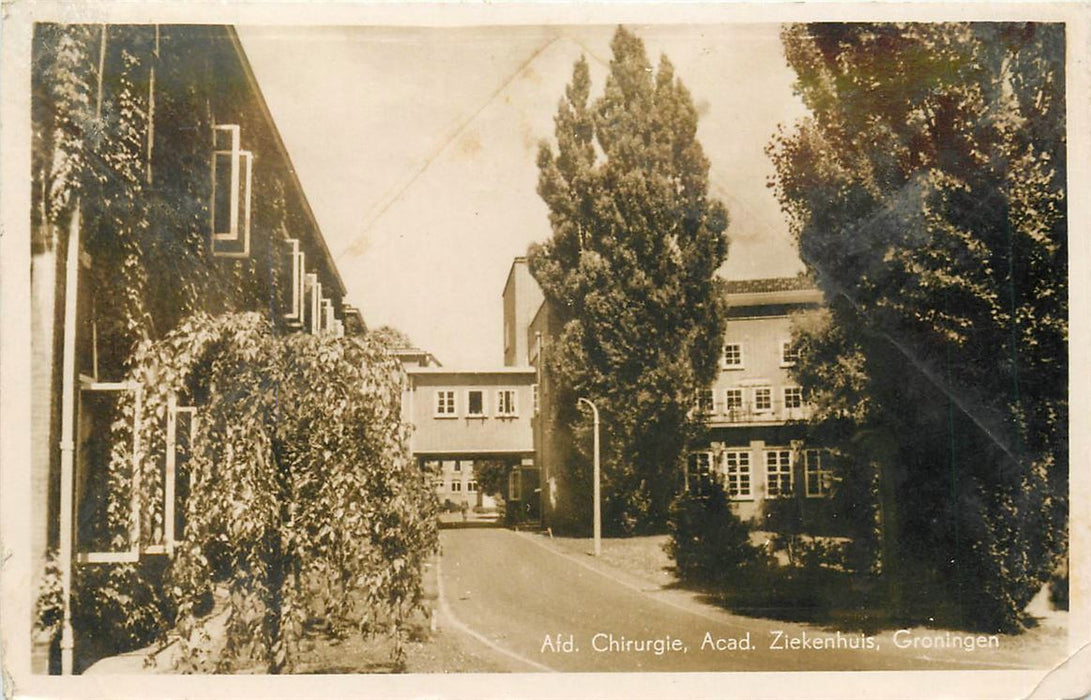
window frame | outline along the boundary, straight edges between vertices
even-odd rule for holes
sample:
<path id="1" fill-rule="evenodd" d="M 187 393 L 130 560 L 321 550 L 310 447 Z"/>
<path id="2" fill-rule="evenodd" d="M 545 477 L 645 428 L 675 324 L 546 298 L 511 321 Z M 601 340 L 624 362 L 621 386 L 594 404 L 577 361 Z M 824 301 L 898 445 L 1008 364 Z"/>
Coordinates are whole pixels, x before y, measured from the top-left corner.
<path id="1" fill-rule="evenodd" d="M 495 417 L 500 418 L 513 418 L 518 417 L 517 390 L 513 388 L 504 388 L 496 390 L 496 404 Z M 510 405 L 509 410 L 505 410 L 505 405 L 504 396 L 506 395 L 510 396 Z"/>
<path id="2" fill-rule="evenodd" d="M 741 342 L 725 342 L 722 347 L 721 352 L 721 368 L 727 370 L 740 370 L 745 368 L 745 357 L 744 344 Z M 728 347 L 738 347 L 738 363 L 728 363 Z"/>
<path id="3" fill-rule="evenodd" d="M 694 450 L 689 453 L 689 458 L 687 461 L 687 490 L 688 486 L 689 478 L 697 478 L 701 476 L 700 462 L 702 457 L 705 458 L 706 466 L 704 473 L 709 478 L 713 477 L 715 473 L 714 468 L 714 458 L 713 453 L 709 450 Z"/>
<path id="4" fill-rule="evenodd" d="M 253 173 L 253 154 L 249 151 L 241 150 L 241 137 L 239 124 L 213 124 L 213 148 L 210 167 L 211 189 L 209 219 L 211 234 L 211 252 L 214 257 L 247 258 L 250 253 L 251 208 Z M 227 214 L 228 219 L 226 232 L 217 230 L 222 223 L 216 220 L 218 192 L 220 188 L 219 162 L 223 157 L 227 157 L 227 178 L 230 189 Z M 230 149 L 226 150 L 216 147 L 219 131 L 227 132 L 230 137 Z M 219 248 L 217 244 L 241 244 L 241 250 Z"/>
<path id="5" fill-rule="evenodd" d="M 486 391 L 483 389 L 466 389 L 466 418 L 485 418 L 489 416 L 486 395 Z M 481 407 L 479 412 L 472 411 L 471 394 L 480 394 Z"/>
<path id="6" fill-rule="evenodd" d="M 791 367 L 796 365 L 800 358 L 800 352 L 798 348 L 794 348 L 791 339 L 780 341 L 780 367 Z"/>
<path id="7" fill-rule="evenodd" d="M 433 410 L 433 417 L 439 419 L 458 418 L 457 393 L 454 389 L 437 389 L 434 391 Z M 450 400 L 450 410 L 440 410 L 446 408 L 446 402 L 441 403 L 441 396 L 446 395 Z"/>
<path id="8" fill-rule="evenodd" d="M 723 450 L 721 457 L 721 467 L 724 478 L 724 488 L 730 500 L 739 501 L 754 501 L 752 453 L 748 448 Z M 732 480 L 740 484 L 745 474 L 746 488 L 744 493 L 741 488 L 732 489 Z M 735 460 L 735 465 L 729 464 L 733 456 Z"/>
<path id="9" fill-rule="evenodd" d="M 730 387 L 724 390 L 724 409 L 725 413 L 729 413 L 733 411 L 743 411 L 745 407 L 745 391 L 743 387 Z M 737 403 L 732 405 L 731 395 L 737 396 Z"/>
<path id="10" fill-rule="evenodd" d="M 130 464 L 132 469 L 128 540 L 127 549 L 111 550 L 84 550 L 80 544 L 85 540 L 80 536 L 81 524 L 79 517 L 73 517 L 72 548 L 77 562 L 83 564 L 108 563 L 129 563 L 139 561 L 142 548 L 142 533 L 141 529 L 142 501 L 140 497 L 143 451 L 141 438 L 143 427 L 143 405 L 144 389 L 140 383 L 131 381 L 109 382 L 88 381 L 81 379 L 77 393 L 116 393 L 131 392 L 135 398 L 132 421 L 131 455 Z M 78 440 L 74 447 L 76 464 L 78 468 L 82 446 Z M 78 495 L 72 502 L 74 511 L 78 512 L 80 506 Z M 81 430 L 82 417 L 78 411 L 77 418 L 77 435 Z"/>
<path id="11" fill-rule="evenodd" d="M 760 413 L 773 413 L 772 385 L 761 385 L 752 387 L 753 403 L 753 411 L 755 414 Z M 762 407 L 759 401 L 759 392 L 766 392 L 768 399 L 768 406 Z"/>
<path id="12" fill-rule="evenodd" d="M 795 385 L 790 385 L 782 387 L 782 397 L 783 405 L 786 411 L 802 409 L 804 405 L 802 391 L 802 387 Z M 791 391 L 794 396 L 798 396 L 798 405 L 789 405 L 789 394 Z"/>
<path id="13" fill-rule="evenodd" d="M 824 455 L 829 456 L 828 451 L 815 448 L 803 449 L 804 464 L 803 469 L 805 485 L 805 498 L 829 498 L 833 492 L 833 473 L 831 468 L 823 468 Z M 818 492 L 812 492 L 812 479 L 818 483 Z M 811 456 L 817 459 L 817 468 L 812 469 Z"/>
<path id="14" fill-rule="evenodd" d="M 713 389 L 697 389 L 694 402 L 694 409 L 697 414 L 706 415 L 710 415 L 715 413 L 715 393 Z M 702 399 L 707 398 L 707 409 L 702 406 Z"/>
<path id="15" fill-rule="evenodd" d="M 794 451 L 788 448 L 778 447 L 766 447 L 764 451 L 764 456 L 766 487 L 766 497 L 772 499 L 790 498 L 794 496 L 794 477 L 795 455 Z M 785 475 L 787 479 L 787 490 L 782 488 Z M 787 465 L 782 461 L 785 455 L 787 456 Z M 772 462 L 769 458 L 776 455 Z M 775 482 L 776 488 L 772 488 Z"/>

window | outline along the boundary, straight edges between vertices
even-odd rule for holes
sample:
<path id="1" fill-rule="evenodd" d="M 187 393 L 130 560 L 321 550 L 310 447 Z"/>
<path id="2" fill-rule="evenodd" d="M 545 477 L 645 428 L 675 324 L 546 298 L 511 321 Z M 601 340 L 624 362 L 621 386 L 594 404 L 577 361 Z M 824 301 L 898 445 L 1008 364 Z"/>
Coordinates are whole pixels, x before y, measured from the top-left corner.
<path id="1" fill-rule="evenodd" d="M 792 492 L 792 452 L 788 450 L 765 450 L 767 489 L 767 495 L 771 498 L 790 496 Z"/>
<path id="2" fill-rule="evenodd" d="M 516 415 L 516 408 L 515 391 L 510 389 L 505 389 L 497 391 L 497 403 L 496 414 L 499 416 L 505 416 L 510 417 Z"/>
<path id="3" fill-rule="evenodd" d="M 803 452 L 804 461 L 805 489 L 807 498 L 825 497 L 831 494 L 833 480 L 831 470 L 823 464 L 824 455 L 822 451 L 810 449 Z"/>
<path id="4" fill-rule="evenodd" d="M 460 461 L 456 460 L 451 460 L 445 463 L 449 465 L 452 472 L 458 473 L 462 471 L 462 465 Z"/>
<path id="5" fill-rule="evenodd" d="M 469 390 L 467 393 L 467 416 L 478 417 L 486 416 L 484 404 L 484 392 L 480 390 Z"/>
<path id="6" fill-rule="evenodd" d="M 462 484 L 459 480 L 454 480 L 451 484 L 451 492 L 462 492 Z"/>
<path id="7" fill-rule="evenodd" d="M 731 450 L 723 452 L 723 469 L 726 479 L 726 486 L 729 497 L 733 499 L 747 499 L 752 498 L 750 452 L 741 450 Z"/>
<path id="8" fill-rule="evenodd" d="M 143 451 L 141 446 L 143 391 L 141 384 L 129 382 L 98 382 L 81 380 L 76 398 L 74 476 L 80 487 L 75 491 L 73 546 L 78 560 L 83 563 L 113 563 L 138 561 L 142 543 L 140 485 L 142 471 L 140 467 Z M 129 505 L 128 548 L 121 549 L 105 528 L 100 526 L 108 517 L 106 506 L 110 484 L 103 467 L 108 462 L 112 443 L 110 427 L 115 415 L 120 415 L 118 408 L 119 396 L 127 392 L 132 394 L 135 405 L 131 443 L 131 471 L 128 480 L 135 495 Z"/>
<path id="9" fill-rule="evenodd" d="M 786 409 L 797 409 L 801 408 L 803 403 L 802 396 L 802 391 L 801 387 L 784 387 L 784 405 Z"/>
<path id="10" fill-rule="evenodd" d="M 187 466 L 195 437 L 197 416 L 195 406 L 178 406 L 176 395 L 172 394 L 168 397 L 166 416 L 167 422 L 164 479 L 163 547 L 166 554 L 173 554 L 176 542 L 181 539 L 185 523 L 185 507 L 177 508 L 178 494 L 182 494 L 182 505 L 189 491 L 189 483 Z"/>
<path id="11" fill-rule="evenodd" d="M 700 478 L 706 478 L 710 476 L 711 472 L 712 456 L 710 452 L 705 451 L 691 452 L 689 462 L 691 475 Z"/>
<path id="12" fill-rule="evenodd" d="M 456 414 L 455 390 L 437 390 L 435 396 L 435 417 L 454 417 Z"/>
<path id="13" fill-rule="evenodd" d="M 728 369 L 739 369 L 743 367 L 743 349 L 741 343 L 728 343 L 723 346 L 722 367 Z"/>
<path id="14" fill-rule="evenodd" d="M 754 410 L 757 412 L 772 411 L 771 391 L 771 387 L 756 387 L 754 390 Z"/>
<path id="15" fill-rule="evenodd" d="M 537 416 L 539 412 L 539 384 L 535 383 L 531 385 L 532 395 L 532 401 L 533 415 Z"/>
<path id="16" fill-rule="evenodd" d="M 292 248 L 289 254 L 290 258 L 291 279 L 289 292 L 290 296 L 288 304 L 290 311 L 284 315 L 289 325 L 295 326 L 302 323 L 303 317 L 303 303 L 304 289 L 303 284 L 304 270 L 304 253 L 300 251 L 300 245 L 298 239 L 287 239 L 286 243 Z"/>
<path id="17" fill-rule="evenodd" d="M 477 492 L 477 485 L 476 481 L 471 480 L 466 483 L 466 490 L 469 492 Z"/>
<path id="18" fill-rule="evenodd" d="M 793 366 L 800 358 L 800 352 L 797 346 L 789 340 L 781 341 L 781 366 Z"/>
<path id="19" fill-rule="evenodd" d="M 698 390 L 696 397 L 695 406 L 696 412 L 707 414 L 713 412 L 714 408 L 713 392 L 710 390 Z"/>
<path id="20" fill-rule="evenodd" d="M 252 171 L 252 153 L 240 149 L 240 129 L 238 125 L 214 125 L 213 130 L 214 147 L 211 166 L 212 192 L 210 207 L 212 236 L 211 241 L 212 255 L 217 256 L 242 258 L 249 257 Z"/>
<path id="21" fill-rule="evenodd" d="M 743 407 L 743 389 L 739 388 L 730 388 L 725 391 L 725 411 L 740 411 Z"/>

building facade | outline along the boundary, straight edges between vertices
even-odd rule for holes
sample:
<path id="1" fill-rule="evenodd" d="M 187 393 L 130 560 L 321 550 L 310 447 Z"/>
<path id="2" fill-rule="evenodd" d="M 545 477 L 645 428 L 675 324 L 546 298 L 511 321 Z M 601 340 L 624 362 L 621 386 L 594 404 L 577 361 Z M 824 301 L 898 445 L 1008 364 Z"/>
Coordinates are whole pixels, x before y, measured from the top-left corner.
<path id="1" fill-rule="evenodd" d="M 453 369 L 437 366 L 407 366 L 403 408 L 404 419 L 414 427 L 409 443 L 412 453 L 434 477 L 436 492 L 442 506 L 449 510 L 471 510 L 477 512 L 495 512 L 498 504 L 492 495 L 479 489 L 474 468 L 488 461 L 500 465 L 509 472 L 516 472 L 533 464 L 534 447 L 531 420 L 535 406 L 534 391 L 535 372 L 532 368 L 508 367 L 479 370 Z M 521 496 L 510 489 L 504 495 L 506 500 L 522 501 Z M 405 353 L 404 362 L 415 353 Z"/>
<path id="2" fill-rule="evenodd" d="M 738 515 L 757 528 L 780 528 L 783 511 L 791 511 L 795 523 L 827 530 L 831 515 L 829 501 L 833 486 L 828 454 L 807 442 L 807 422 L 811 412 L 791 371 L 798 356 L 791 342 L 791 314 L 819 307 L 822 294 L 804 277 L 734 281 L 727 284 L 728 317 L 718 375 L 712 385 L 695 396 L 693 410 L 704 415 L 708 439 L 690 453 L 684 482 L 688 485 L 691 476 L 712 475 L 723 484 Z M 516 298 L 532 296 L 516 282 L 530 278 L 525 259 L 517 258 L 513 264 L 505 290 L 505 361 L 534 368 L 539 408 L 533 416 L 534 464 L 540 484 L 540 510 L 544 526 L 574 529 L 586 528 L 591 508 L 591 495 L 571 480 L 568 466 L 576 457 L 570 437 L 558 430 L 554 391 L 544 367 L 552 340 L 560 335 L 559 323 L 549 304 L 541 300 L 532 314 L 522 309 Z M 507 341 L 509 327 L 525 339 L 520 345 Z M 508 346 L 526 354 L 511 357 Z"/>
<path id="3" fill-rule="evenodd" d="M 799 356 L 791 338 L 791 314 L 818 308 L 823 297 L 808 279 L 797 277 L 737 281 L 727 282 L 728 317 L 718 375 L 712 386 L 698 393 L 693 408 L 704 416 L 710 441 L 690 454 L 688 473 L 712 473 L 724 486 L 739 516 L 759 528 L 779 529 L 775 513 L 791 506 L 804 525 L 816 525 L 825 518 L 833 485 L 828 453 L 807 442 L 807 422 L 812 412 L 791 372 Z"/>
<path id="4" fill-rule="evenodd" d="M 119 394 L 131 391 L 139 402 L 142 386 L 127 377 L 132 352 L 139 342 L 162 338 L 190 315 L 249 311 L 262 313 L 277 330 L 341 334 L 366 330 L 360 313 L 344 302 L 344 286 L 235 32 L 224 26 L 38 24 L 35 29 L 32 113 L 34 206 L 31 217 L 32 417 L 32 566 L 42 572 L 49 552 L 55 552 L 67 595 L 74 567 L 128 562 L 144 565 L 171 553 L 166 533 L 155 544 L 137 535 L 133 551 L 106 551 L 96 539 L 106 506 L 101 489 Z M 79 650 L 67 612 L 58 650 L 39 643 L 35 651 L 35 670 L 73 671 Z M 163 419 L 169 445 L 174 426 L 194 417 L 179 410 Z"/>

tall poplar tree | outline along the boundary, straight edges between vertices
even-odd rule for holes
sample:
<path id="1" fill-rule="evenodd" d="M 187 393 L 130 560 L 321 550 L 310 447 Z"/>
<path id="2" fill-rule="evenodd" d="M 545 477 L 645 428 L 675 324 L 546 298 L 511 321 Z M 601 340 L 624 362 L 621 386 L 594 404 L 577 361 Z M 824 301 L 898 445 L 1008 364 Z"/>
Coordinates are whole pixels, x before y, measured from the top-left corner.
<path id="1" fill-rule="evenodd" d="M 1064 39 L 1063 25 L 983 24 L 825 24 L 792 26 L 782 32 L 787 58 L 798 77 L 796 88 L 812 115 L 772 143 L 777 192 L 806 260 L 831 305 L 823 320 L 797 328 L 804 355 L 796 372 L 834 437 L 861 462 L 878 466 L 883 497 L 884 568 L 898 597 L 925 591 L 934 610 L 937 585 L 969 625 L 994 629 L 1017 628 L 1022 610 L 1066 551 L 1068 462 L 1067 259 Z"/>
<path id="2" fill-rule="evenodd" d="M 539 193 L 549 208 L 553 235 L 547 242 L 530 248 L 529 265 L 563 329 L 547 354 L 546 369 L 553 384 L 557 425 L 575 451 L 568 463 L 570 483 L 581 499 L 590 493 L 590 420 L 576 408 L 577 397 L 594 400 L 602 416 L 604 500 L 607 527 L 622 531 L 657 529 L 665 522 L 667 506 L 680 487 L 687 443 L 700 427 L 690 412 L 696 390 L 711 383 L 715 375 L 726 316 L 722 286 L 715 274 L 727 255 L 725 206 L 708 196 L 709 164 L 696 137 L 697 114 L 689 93 L 664 55 L 654 73 L 641 39 L 620 26 L 611 43 L 613 55 L 603 95 L 590 103 L 591 83 L 586 59 L 578 61 L 555 118 L 557 150 L 543 143 L 539 153 Z"/>

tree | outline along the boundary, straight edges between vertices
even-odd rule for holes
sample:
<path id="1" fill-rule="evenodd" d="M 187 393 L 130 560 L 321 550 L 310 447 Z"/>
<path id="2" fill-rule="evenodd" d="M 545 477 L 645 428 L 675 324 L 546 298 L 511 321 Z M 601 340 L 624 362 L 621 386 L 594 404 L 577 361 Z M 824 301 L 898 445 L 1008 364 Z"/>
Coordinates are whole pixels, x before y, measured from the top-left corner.
<path id="1" fill-rule="evenodd" d="M 721 284 L 714 274 L 726 257 L 727 212 L 720 202 L 708 196 L 708 162 L 696 137 L 697 115 L 689 93 L 664 55 L 654 75 L 641 40 L 620 26 L 612 41 L 613 56 L 603 95 L 591 105 L 589 68 L 584 57 L 578 61 L 555 118 L 557 152 L 543 142 L 538 159 L 540 174 L 538 192 L 549 208 L 553 237 L 529 250 L 529 267 L 559 319 L 562 329 L 545 363 L 554 385 L 557 425 L 579 452 L 571 463 L 573 492 L 590 493 L 589 421 L 576 410 L 577 397 L 591 398 L 601 411 L 603 430 L 603 475 L 606 524 L 616 529 L 657 528 L 664 524 L 670 499 L 679 490 L 686 444 L 700 425 L 689 413 L 696 390 L 712 382 L 726 317 Z"/>
<path id="2" fill-rule="evenodd" d="M 887 571 L 900 592 L 945 590 L 968 625 L 1012 629 L 1067 547 L 1067 250 L 1064 64 L 1064 29 L 1061 25 L 991 24 L 824 24 L 787 27 L 782 34 L 786 55 L 798 77 L 796 88 L 812 115 L 775 139 L 769 150 L 776 166 L 775 187 L 805 259 L 830 303 L 825 321 L 799 324 L 798 338 L 805 355 L 796 372 L 831 435 L 862 462 L 878 464 Z"/>
<path id="3" fill-rule="evenodd" d="M 495 459 L 474 460 L 474 479 L 477 483 L 480 491 L 491 496 L 502 496 L 507 492 L 508 476 L 511 470 L 511 466 L 503 460 Z"/>
<path id="4" fill-rule="evenodd" d="M 370 331 L 369 335 L 374 339 L 383 343 L 392 349 L 402 349 L 414 347 L 413 342 L 406 333 L 392 326 L 384 325 Z"/>
<path id="5" fill-rule="evenodd" d="M 304 334 L 279 335 L 256 313 L 190 317 L 159 341 L 143 341 L 134 352 L 129 379 L 143 387 L 141 402 L 128 395 L 120 402 L 107 471 L 94 477 L 108 485 L 103 549 L 127 549 L 136 483 L 142 547 L 163 543 L 165 515 L 162 465 L 169 445 L 160 424 L 172 399 L 197 408 L 177 480 L 180 505 L 173 558 L 159 569 L 117 563 L 81 573 L 74 596 L 76 616 L 108 637 L 124 634 L 130 641 L 176 632 L 181 646 L 180 670 L 229 671 L 258 664 L 273 672 L 293 669 L 308 621 L 323 618 L 327 633 L 342 637 L 350 630 L 394 632 L 396 663 L 403 661 L 403 623 L 422 600 L 422 562 L 436 549 L 436 500 L 430 479 L 408 452 L 408 428 L 400 419 L 401 366 L 381 344 L 367 339 Z M 212 650 L 202 608 L 215 587 L 226 588 L 224 647 Z M 38 605 L 41 624 L 56 629 L 60 603 L 55 592 Z M 134 425 L 139 432 L 138 479 L 133 478 Z"/>

